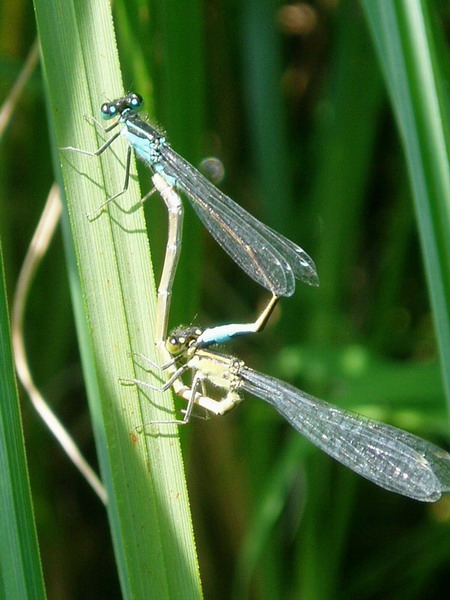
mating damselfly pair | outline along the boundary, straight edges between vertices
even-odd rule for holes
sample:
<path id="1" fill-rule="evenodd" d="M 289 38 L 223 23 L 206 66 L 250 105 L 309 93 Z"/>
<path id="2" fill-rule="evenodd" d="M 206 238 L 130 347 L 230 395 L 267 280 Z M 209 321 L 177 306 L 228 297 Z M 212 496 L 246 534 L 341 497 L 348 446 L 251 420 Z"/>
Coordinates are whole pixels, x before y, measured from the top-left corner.
<path id="1" fill-rule="evenodd" d="M 300 247 L 261 223 L 225 195 L 172 149 L 161 134 L 136 113 L 142 108 L 142 98 L 134 93 L 101 105 L 101 116 L 105 119 L 116 119 L 109 131 L 120 125 L 124 126 L 95 152 L 66 148 L 96 157 L 104 152 L 121 133 L 127 137 L 129 144 L 123 190 L 109 199 L 90 216 L 96 215 L 111 201 L 125 192 L 128 186 L 131 150 L 152 169 L 154 186 L 161 194 L 169 210 L 169 242 L 159 290 L 157 341 L 161 342 L 166 333 L 171 290 L 181 245 L 182 205 L 177 191 L 183 192 L 189 199 L 200 218 L 213 236 L 243 270 L 272 293 L 272 299 L 255 323 L 227 325 L 204 330 L 182 329 L 169 336 L 161 356 L 171 358 L 162 366 L 171 375 L 163 389 L 173 386 L 175 391 L 188 402 L 183 421 L 170 421 L 182 424 L 188 422 L 194 406 L 202 407 L 212 414 L 224 414 L 241 401 L 241 392 L 246 391 L 268 402 L 296 429 L 316 445 L 346 466 L 384 488 L 418 500 L 432 502 L 438 500 L 443 492 L 450 491 L 450 454 L 431 443 L 407 432 L 340 409 L 301 391 L 279 380 L 250 369 L 242 361 L 209 349 L 211 345 L 225 342 L 234 336 L 257 331 L 263 327 L 279 297 L 293 295 L 297 278 L 311 285 L 319 284 L 314 262 Z M 208 382 L 222 392 L 223 397 L 216 400 L 206 393 Z M 192 383 L 186 387 L 181 378 L 188 369 L 193 371 Z M 155 389 L 145 382 L 136 379 L 129 382 Z"/>

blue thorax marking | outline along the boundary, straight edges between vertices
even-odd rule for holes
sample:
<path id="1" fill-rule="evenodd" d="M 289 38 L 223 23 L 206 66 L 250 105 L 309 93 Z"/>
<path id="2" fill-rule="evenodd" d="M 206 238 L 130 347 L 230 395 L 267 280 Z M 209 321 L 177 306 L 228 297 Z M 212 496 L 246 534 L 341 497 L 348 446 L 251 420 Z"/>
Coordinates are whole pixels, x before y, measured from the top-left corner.
<path id="1" fill-rule="evenodd" d="M 165 136 L 160 135 L 157 131 L 136 115 L 130 113 L 121 119 L 125 127 L 123 132 L 129 143 L 133 148 L 140 159 L 151 168 L 154 172 L 162 175 L 167 182 L 169 186 L 174 187 L 177 181 L 175 177 L 168 174 L 165 170 L 161 155 L 160 148 L 166 145 L 166 141 Z"/>

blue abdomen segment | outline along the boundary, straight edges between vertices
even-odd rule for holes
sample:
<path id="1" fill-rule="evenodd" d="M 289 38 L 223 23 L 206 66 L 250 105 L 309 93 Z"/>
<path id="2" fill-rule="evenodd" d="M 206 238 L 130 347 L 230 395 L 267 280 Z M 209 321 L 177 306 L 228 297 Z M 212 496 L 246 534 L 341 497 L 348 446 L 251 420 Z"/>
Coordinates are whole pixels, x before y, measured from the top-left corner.
<path id="1" fill-rule="evenodd" d="M 197 340 L 197 346 L 202 347 L 206 347 L 211 345 L 227 343 L 232 338 L 254 332 L 254 323 L 250 324 L 231 324 L 214 327 L 204 330 Z"/>

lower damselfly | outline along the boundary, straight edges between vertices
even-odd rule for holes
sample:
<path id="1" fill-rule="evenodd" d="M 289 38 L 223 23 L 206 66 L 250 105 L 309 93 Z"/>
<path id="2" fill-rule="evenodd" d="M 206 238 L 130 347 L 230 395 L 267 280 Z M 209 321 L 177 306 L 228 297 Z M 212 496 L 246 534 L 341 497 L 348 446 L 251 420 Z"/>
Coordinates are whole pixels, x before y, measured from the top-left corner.
<path id="1" fill-rule="evenodd" d="M 164 365 L 174 370 L 174 364 L 179 365 L 163 388 L 159 388 L 137 379 L 121 381 L 153 389 L 167 389 L 173 386 L 176 393 L 187 401 L 187 407 L 182 420 L 153 422 L 152 426 L 167 423 L 184 424 L 188 422 L 195 407 L 201 407 L 211 414 L 222 415 L 228 412 L 241 402 L 243 392 L 247 392 L 265 401 L 276 409 L 292 427 L 314 444 L 335 459 L 355 472 L 385 489 L 419 501 L 434 502 L 440 499 L 442 493 L 450 491 L 450 454 L 432 443 L 408 432 L 332 405 L 280 380 L 251 369 L 242 360 L 211 350 L 207 347 L 217 336 L 215 332 L 196 328 L 181 328 L 171 333 L 166 342 L 167 351 L 173 358 L 170 365 Z M 222 392 L 220 399 L 215 399 L 208 394 L 208 386 Z M 185 386 L 181 378 L 188 371 L 192 371 L 192 382 Z"/>

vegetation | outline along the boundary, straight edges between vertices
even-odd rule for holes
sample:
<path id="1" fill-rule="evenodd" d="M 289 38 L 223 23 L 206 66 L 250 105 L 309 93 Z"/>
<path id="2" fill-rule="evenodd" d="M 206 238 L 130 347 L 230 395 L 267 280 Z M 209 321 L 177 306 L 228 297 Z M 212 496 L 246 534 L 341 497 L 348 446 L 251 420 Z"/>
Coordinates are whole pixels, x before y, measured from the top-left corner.
<path id="1" fill-rule="evenodd" d="M 450 357 L 450 244 L 448 144 L 447 35 L 450 16 L 447 2 L 356 0 L 286 4 L 245 0 L 241 2 L 163 2 L 119 0 L 112 4 L 117 50 L 106 2 L 34 0 L 44 66 L 32 74 L 2 136 L 0 227 L 8 297 L 12 300 L 22 262 L 53 181 L 64 182 L 69 211 L 38 272 L 29 297 L 25 323 L 26 344 L 35 381 L 90 461 L 100 469 L 110 500 L 108 512 L 57 445 L 24 396 L 21 403 L 26 453 L 47 597 L 114 598 L 201 598 L 197 561 L 205 597 L 243 599 L 443 598 L 449 582 L 450 497 L 428 506 L 384 492 L 328 459 L 292 431 L 269 407 L 251 397 L 230 415 L 206 421 L 197 419 L 180 431 L 181 453 L 174 428 L 161 436 L 136 436 L 134 427 L 155 417 L 162 403 L 171 411 L 171 395 L 141 395 L 118 384 L 119 377 L 132 377 L 134 367 L 127 351 L 153 353 L 154 289 L 139 197 L 149 191 L 149 172 L 137 165 L 142 193 L 136 187 L 91 223 L 84 216 L 122 186 L 125 146 L 120 144 L 101 159 L 64 155 L 56 149 L 67 144 L 94 150 L 101 141 L 82 114 L 97 114 L 100 103 L 132 89 L 144 96 L 149 118 L 164 128 L 173 147 L 196 166 L 207 156 L 219 156 L 227 170 L 221 189 L 260 219 L 298 243 L 315 259 L 322 285 L 317 290 L 299 284 L 295 295 L 281 302 L 266 331 L 226 348 L 260 371 L 270 373 L 330 402 L 404 428 L 447 448 Z M 182 257 L 175 285 L 170 322 L 207 325 L 253 319 L 268 295 L 244 275 L 216 245 L 186 203 Z M 32 9 L 4 3 L 0 20 L 1 98 L 5 98 L 16 81 L 37 31 Z M 157 280 L 166 240 L 166 212 L 156 194 L 145 205 L 145 221 Z M 26 584 L 29 598 L 40 587 L 38 558 L 31 551 L 22 564 L 34 561 L 35 571 Z M 2 573 L 11 547 L 1 545 Z M 1 314 L 2 340 L 9 335 L 6 318 Z M 33 538 L 31 519 L 24 520 L 29 539 Z M 187 504 L 181 455 L 191 506 Z"/>

